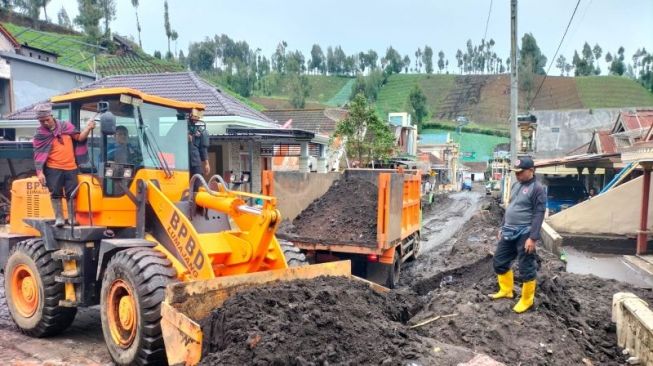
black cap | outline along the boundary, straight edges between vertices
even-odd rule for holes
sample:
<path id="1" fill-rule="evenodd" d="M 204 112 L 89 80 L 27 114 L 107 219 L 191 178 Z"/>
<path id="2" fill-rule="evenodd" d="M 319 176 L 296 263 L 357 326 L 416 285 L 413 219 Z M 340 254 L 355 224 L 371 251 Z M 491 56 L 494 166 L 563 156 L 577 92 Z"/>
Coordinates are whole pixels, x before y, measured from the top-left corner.
<path id="1" fill-rule="evenodd" d="M 528 156 L 518 158 L 513 166 L 513 171 L 518 172 L 529 169 L 534 168 L 534 162 L 532 158 Z"/>

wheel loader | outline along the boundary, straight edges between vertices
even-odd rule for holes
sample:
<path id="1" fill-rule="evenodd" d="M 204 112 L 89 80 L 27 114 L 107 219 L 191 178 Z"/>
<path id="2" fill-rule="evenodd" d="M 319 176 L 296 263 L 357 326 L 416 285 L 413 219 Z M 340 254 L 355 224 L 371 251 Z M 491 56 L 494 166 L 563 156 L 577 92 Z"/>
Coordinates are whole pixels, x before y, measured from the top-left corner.
<path id="1" fill-rule="evenodd" d="M 71 121 L 77 128 L 90 118 L 99 115 L 99 130 L 87 139 L 90 162 L 80 167 L 77 186 L 65 208 L 79 223 L 56 228 L 48 191 L 35 177 L 18 180 L 12 183 L 9 233 L 0 234 L 0 267 L 3 271 L 6 298 L 12 318 L 22 332 L 32 337 L 48 337 L 64 331 L 73 321 L 78 308 L 99 305 L 103 335 L 110 355 L 116 364 L 196 364 L 201 358 L 202 332 L 198 322 L 231 295 L 246 287 L 270 282 L 329 275 L 350 276 L 351 268 L 348 262 L 288 268 L 282 246 L 274 235 L 280 220 L 275 198 L 231 190 L 217 174 L 207 181 L 200 174 L 189 178 L 189 122 L 201 117 L 204 105 L 178 101 L 151 95 L 130 88 L 106 88 L 72 93 L 51 98 L 55 118 Z M 131 152 L 117 159 L 115 134 L 117 125 L 127 128 Z M 260 199 L 264 204 L 254 207 L 246 204 L 249 199 Z"/>

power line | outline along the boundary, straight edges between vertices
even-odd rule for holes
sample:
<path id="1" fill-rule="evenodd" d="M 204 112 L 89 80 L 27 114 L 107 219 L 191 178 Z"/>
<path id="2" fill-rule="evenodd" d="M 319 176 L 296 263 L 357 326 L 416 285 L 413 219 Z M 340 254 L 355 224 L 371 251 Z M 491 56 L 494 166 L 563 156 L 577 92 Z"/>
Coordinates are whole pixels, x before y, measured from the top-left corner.
<path id="1" fill-rule="evenodd" d="M 490 0 L 490 6 L 488 12 L 488 14 L 486 22 L 485 30 L 483 40 L 485 40 L 487 36 L 487 34 L 489 23 L 492 7 L 493 0 Z"/>
<path id="2" fill-rule="evenodd" d="M 563 35 L 561 39 L 554 55 L 550 63 L 546 73 L 536 92 L 535 96 L 531 100 L 527 107 L 529 111 L 534 101 L 537 97 L 544 83 L 553 64 L 565 38 L 579 6 L 581 1 L 582 0 L 578 0 L 573 12 L 568 23 Z"/>

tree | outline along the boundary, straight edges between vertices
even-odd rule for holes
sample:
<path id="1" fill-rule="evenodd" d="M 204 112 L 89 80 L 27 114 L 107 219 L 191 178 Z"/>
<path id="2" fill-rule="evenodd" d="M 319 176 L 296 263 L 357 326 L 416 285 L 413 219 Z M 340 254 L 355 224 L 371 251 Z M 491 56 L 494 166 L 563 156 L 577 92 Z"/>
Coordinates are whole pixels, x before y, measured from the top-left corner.
<path id="1" fill-rule="evenodd" d="M 345 68 L 345 64 L 347 56 L 346 55 L 342 48 L 338 45 L 334 50 L 335 74 L 339 75 L 343 75 Z"/>
<path id="2" fill-rule="evenodd" d="M 83 32 L 86 36 L 88 42 L 93 44 L 98 43 L 101 37 L 99 22 L 103 17 L 102 10 L 97 0 L 78 0 L 78 7 L 79 13 L 75 18 L 74 22 L 82 28 Z"/>
<path id="3" fill-rule="evenodd" d="M 173 30 L 171 35 L 171 39 L 174 43 L 175 41 L 175 50 L 174 54 L 177 54 L 177 42 L 176 42 L 179 36 L 176 30 Z"/>
<path id="4" fill-rule="evenodd" d="M 59 25 L 68 29 L 72 29 L 73 27 L 72 23 L 66 11 L 63 7 L 63 6 L 57 14 L 58 25 Z"/>
<path id="5" fill-rule="evenodd" d="M 288 53 L 286 59 L 286 64 L 285 71 L 290 74 L 299 74 L 303 72 L 305 68 L 304 57 L 302 53 L 298 50 Z"/>
<path id="6" fill-rule="evenodd" d="M 408 55 L 405 55 L 402 62 L 403 66 L 405 70 L 405 73 L 408 73 L 408 70 L 410 66 L 410 61 L 411 61 Z"/>
<path id="7" fill-rule="evenodd" d="M 14 0 L 14 4 L 20 13 L 25 15 L 30 18 L 34 27 L 38 29 L 38 22 L 43 1 L 41 0 Z"/>
<path id="8" fill-rule="evenodd" d="M 531 33 L 526 33 L 522 38 L 522 42 L 520 50 L 520 67 L 523 71 L 541 75 L 545 74 L 544 66 L 545 68 L 548 59 L 543 55 L 534 37 Z M 521 74 L 522 70 L 519 71 Z"/>
<path id="9" fill-rule="evenodd" d="M 463 55 L 462 50 L 458 49 L 456 54 L 457 64 L 460 70 L 460 74 L 464 73 L 463 72 Z"/>
<path id="10" fill-rule="evenodd" d="M 421 62 L 423 54 L 422 50 L 418 47 L 417 51 L 415 53 L 415 69 L 417 73 L 421 73 L 421 68 L 422 64 Z"/>
<path id="11" fill-rule="evenodd" d="M 216 57 L 215 49 L 212 41 L 208 39 L 204 41 L 191 43 L 189 47 L 188 62 L 190 68 L 194 71 L 208 71 L 212 69 L 214 61 Z"/>
<path id="12" fill-rule="evenodd" d="M 599 61 L 602 55 L 603 50 L 602 49 L 598 44 L 599 43 L 596 43 L 593 48 L 592 50 L 597 64 L 596 67 L 595 73 L 598 75 L 600 74 L 599 63 Z"/>
<path id="13" fill-rule="evenodd" d="M 286 54 L 287 43 L 285 41 L 281 41 L 278 45 L 274 53 L 271 57 L 272 67 L 277 73 L 281 73 L 285 72 Z"/>
<path id="14" fill-rule="evenodd" d="M 560 77 L 561 76 L 563 76 L 565 71 L 565 66 L 567 65 L 566 58 L 562 55 L 560 55 L 556 61 L 556 68 L 559 68 L 561 73 Z"/>
<path id="15" fill-rule="evenodd" d="M 605 55 L 605 59 L 606 63 L 610 64 L 613 60 L 613 57 L 611 53 L 609 52 Z"/>
<path id="16" fill-rule="evenodd" d="M 111 35 L 109 23 L 115 19 L 116 7 L 115 0 L 98 0 L 99 5 L 101 9 L 102 15 L 103 20 L 104 18 L 104 35 L 105 39 L 109 40 Z"/>
<path id="17" fill-rule="evenodd" d="M 431 47 L 430 46 L 426 46 L 424 47 L 423 58 L 423 63 L 425 67 L 425 70 L 427 74 L 432 74 L 433 72 L 433 51 Z"/>
<path id="18" fill-rule="evenodd" d="M 372 107 L 368 105 L 367 99 L 363 93 L 360 93 L 355 96 L 350 104 L 348 116 L 337 124 L 334 136 L 343 139 L 348 157 L 356 159 L 364 166 L 370 161 L 375 159 L 385 159 L 392 154 L 394 146 L 394 137 L 390 130 L 388 125 L 380 120 Z"/>
<path id="19" fill-rule="evenodd" d="M 155 50 L 153 54 L 153 57 L 158 59 L 162 59 L 162 56 L 160 51 L 156 50 Z"/>
<path id="20" fill-rule="evenodd" d="M 442 73 L 443 70 L 445 65 L 444 63 L 444 59 L 445 55 L 443 51 L 441 49 L 438 54 L 438 65 L 439 73 Z"/>
<path id="21" fill-rule="evenodd" d="M 328 73 L 332 75 L 336 73 L 336 63 L 335 56 L 333 50 L 333 49 L 330 45 L 327 49 L 327 54 L 326 58 L 327 68 Z"/>
<path id="22" fill-rule="evenodd" d="M 411 91 L 409 95 L 409 103 L 411 112 L 417 120 L 417 125 L 419 130 L 421 130 L 422 123 L 428 114 L 427 102 L 426 98 L 421 89 L 417 84 Z"/>
<path id="23" fill-rule="evenodd" d="M 622 47 L 620 47 L 617 52 L 617 55 L 613 57 L 612 63 L 610 65 L 609 70 L 611 74 L 616 75 L 622 76 L 625 72 L 626 70 L 626 66 L 624 62 L 625 56 L 624 57 L 625 49 Z"/>
<path id="24" fill-rule="evenodd" d="M 138 33 L 139 46 L 142 50 L 141 31 L 141 27 L 139 19 L 138 10 L 139 4 L 139 0 L 131 0 L 132 6 L 134 7 L 136 18 L 137 31 Z"/>
<path id="25" fill-rule="evenodd" d="M 305 101 L 308 96 L 310 92 L 310 87 L 308 77 L 305 75 L 301 75 L 295 74 L 292 78 L 290 84 L 290 101 L 292 106 L 297 109 L 303 109 L 305 106 Z"/>
<path id="26" fill-rule="evenodd" d="M 386 65 L 385 69 L 388 74 L 400 73 L 403 67 L 403 61 L 399 53 L 391 46 L 387 50 L 384 58 Z"/>
<path id="27" fill-rule="evenodd" d="M 169 12 L 168 1 L 166 0 L 164 2 L 164 24 L 165 34 L 167 38 L 168 48 L 168 53 L 171 53 L 170 46 L 170 41 L 172 34 L 172 30 L 169 17 Z"/>
<path id="28" fill-rule="evenodd" d="M 51 0 L 41 0 L 41 7 L 43 8 L 44 16 L 46 22 L 49 22 L 49 19 L 47 15 L 47 6 L 50 1 Z"/>
<path id="29" fill-rule="evenodd" d="M 311 52 L 311 58 L 309 66 L 309 69 L 314 71 L 318 70 L 321 71 L 324 69 L 323 65 L 325 56 L 324 55 L 321 48 L 318 44 L 314 44 L 312 47 Z"/>

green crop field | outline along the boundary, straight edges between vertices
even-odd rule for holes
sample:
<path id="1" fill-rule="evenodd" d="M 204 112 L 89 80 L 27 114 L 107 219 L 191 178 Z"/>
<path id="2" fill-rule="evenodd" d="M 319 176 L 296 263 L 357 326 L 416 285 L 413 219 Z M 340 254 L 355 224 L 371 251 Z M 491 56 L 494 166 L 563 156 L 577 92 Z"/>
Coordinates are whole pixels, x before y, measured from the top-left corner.
<path id="1" fill-rule="evenodd" d="M 353 78 L 345 77 L 318 75 L 307 75 L 310 88 L 309 94 L 307 100 L 313 101 L 325 104 L 339 92 Z M 267 88 L 266 93 L 259 90 L 254 90 L 254 96 L 259 97 L 269 97 L 289 99 L 290 95 L 289 83 L 291 79 L 290 76 L 284 75 L 272 74 L 265 77 L 262 82 Z"/>
<path id="2" fill-rule="evenodd" d="M 624 77 L 614 76 L 592 76 L 588 77 L 576 77 L 578 92 L 584 106 L 588 108 L 608 108 L 631 107 L 644 107 L 653 106 L 653 93 L 648 92 L 644 87 L 634 81 Z"/>
<path id="3" fill-rule="evenodd" d="M 477 161 L 475 162 L 487 161 L 493 157 L 493 152 L 496 145 L 509 142 L 508 138 L 504 137 L 473 133 L 463 132 L 458 134 L 454 131 L 439 129 L 425 129 L 420 134 L 420 136 L 431 134 L 440 134 L 449 133 L 452 139 L 461 145 L 460 149 L 461 153 L 475 153 L 475 159 L 465 159 L 461 158 L 461 161 Z"/>
<path id="4" fill-rule="evenodd" d="M 184 71 L 184 69 L 180 64 L 164 60 L 160 60 L 136 50 L 136 51 L 118 56 L 109 54 L 102 50 L 85 43 L 85 39 L 81 36 L 30 30 L 32 29 L 9 23 L 1 23 L 20 43 L 58 54 L 57 63 L 61 65 L 85 71 L 92 72 L 95 64 L 98 73 L 103 76 L 126 74 Z M 96 54 L 95 61 L 92 57 Z"/>
<path id="5" fill-rule="evenodd" d="M 387 83 L 380 90 L 376 104 L 376 111 L 383 120 L 386 120 L 388 113 L 397 112 L 403 112 L 407 111 L 407 101 L 411 90 L 418 82 L 423 75 L 413 74 L 393 74 L 388 79 Z"/>

